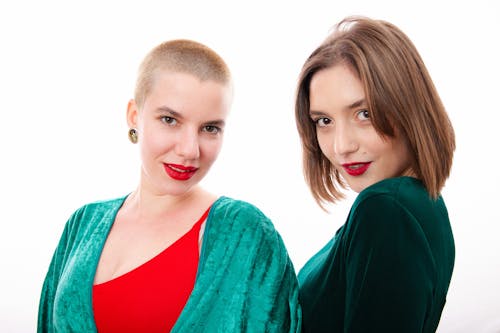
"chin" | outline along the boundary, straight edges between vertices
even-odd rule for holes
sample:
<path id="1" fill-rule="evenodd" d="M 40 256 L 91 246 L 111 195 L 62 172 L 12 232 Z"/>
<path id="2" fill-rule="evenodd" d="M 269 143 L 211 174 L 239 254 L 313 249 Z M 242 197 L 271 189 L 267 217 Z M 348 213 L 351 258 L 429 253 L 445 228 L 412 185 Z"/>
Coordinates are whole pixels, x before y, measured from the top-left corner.
<path id="1" fill-rule="evenodd" d="M 358 193 L 362 192 L 365 189 L 373 184 L 373 182 L 369 183 L 365 183 L 357 182 L 353 184 L 352 182 L 350 183 L 348 183 L 350 189 L 355 192 Z"/>
<path id="2" fill-rule="evenodd" d="M 375 182 L 369 179 L 363 179 L 362 180 L 363 176 L 357 176 L 357 177 L 341 174 L 342 177 L 344 181 L 351 190 L 357 193 L 361 192 L 368 187 L 375 183 Z"/>
<path id="3" fill-rule="evenodd" d="M 186 182 L 178 182 L 180 183 L 175 183 L 165 184 L 162 186 L 161 191 L 164 195 L 175 196 L 181 196 L 191 191 L 195 185 L 191 184 L 189 184 Z"/>
<path id="4" fill-rule="evenodd" d="M 352 191 L 353 191 L 359 194 L 361 192 L 365 189 L 364 188 L 356 187 L 350 187 Z"/>

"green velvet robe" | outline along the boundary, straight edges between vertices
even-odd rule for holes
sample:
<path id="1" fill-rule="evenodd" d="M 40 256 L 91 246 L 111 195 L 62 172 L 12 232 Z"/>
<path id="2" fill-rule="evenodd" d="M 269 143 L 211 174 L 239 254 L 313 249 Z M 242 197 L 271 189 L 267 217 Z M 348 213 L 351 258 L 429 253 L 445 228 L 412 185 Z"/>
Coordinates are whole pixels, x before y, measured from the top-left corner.
<path id="1" fill-rule="evenodd" d="M 453 270 L 455 252 L 454 241 L 446 207 L 441 196 L 436 200 L 431 199 L 420 181 L 409 177 L 402 177 L 384 180 L 365 189 L 356 198 L 346 222 L 336 233 L 333 239 L 299 271 L 300 298 L 303 314 L 303 332 L 350 332 L 377 332 L 392 333 L 435 332 L 441 315 Z"/>
<path id="2" fill-rule="evenodd" d="M 298 303 L 298 286 L 294 269 L 281 238 L 268 218 L 251 204 L 221 196 L 211 207 L 206 223 L 195 286 L 172 332 L 300 332 L 301 312 Z M 92 288 L 97 264 L 108 233 L 125 198 L 86 205 L 75 212 L 68 221 L 52 260 L 42 289 L 38 319 L 38 332 L 96 332 L 92 304 Z"/>

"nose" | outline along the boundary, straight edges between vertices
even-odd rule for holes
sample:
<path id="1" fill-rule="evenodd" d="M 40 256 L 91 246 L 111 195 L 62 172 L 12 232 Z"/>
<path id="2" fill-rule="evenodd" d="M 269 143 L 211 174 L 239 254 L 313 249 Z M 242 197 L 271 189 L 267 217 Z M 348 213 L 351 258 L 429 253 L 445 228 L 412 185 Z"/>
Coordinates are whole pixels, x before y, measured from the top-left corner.
<path id="1" fill-rule="evenodd" d="M 338 156 L 344 156 L 356 151 L 358 148 L 357 140 L 356 139 L 356 134 L 353 129 L 348 126 L 341 124 L 336 124 L 335 133 L 333 143 L 333 147 L 334 153 Z"/>
<path id="2" fill-rule="evenodd" d="M 178 134 L 175 150 L 176 154 L 182 157 L 187 160 L 192 160 L 196 159 L 200 156 L 199 137 L 197 131 L 192 129 L 186 128 Z"/>

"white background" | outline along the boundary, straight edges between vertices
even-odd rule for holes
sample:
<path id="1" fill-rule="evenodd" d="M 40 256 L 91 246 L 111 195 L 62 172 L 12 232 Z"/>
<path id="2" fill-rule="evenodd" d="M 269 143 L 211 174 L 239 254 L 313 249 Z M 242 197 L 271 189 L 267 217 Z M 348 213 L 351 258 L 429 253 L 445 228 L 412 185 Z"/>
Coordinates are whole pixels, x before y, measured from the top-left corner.
<path id="1" fill-rule="evenodd" d="M 498 163 L 500 73 L 499 58 L 500 12 L 498 2 L 483 0 L 465 2 L 405 1 L 214 1 L 33 1 L 0 3 L 0 186 L 1 190 L 0 217 L 0 332 L 35 332 L 38 301 L 43 278 L 66 220 L 75 209 L 87 202 L 124 195 L 134 189 L 138 179 L 139 161 L 136 147 L 128 143 L 125 110 L 128 99 L 132 96 L 136 70 L 143 56 L 154 46 L 167 39 L 192 38 L 210 46 L 225 58 L 233 72 L 236 89 L 233 107 L 226 133 L 223 151 L 204 184 L 211 191 L 252 202 L 271 217 L 282 236 L 297 269 L 329 239 L 346 218 L 353 196 L 325 213 L 314 203 L 302 178 L 300 148 L 293 115 L 293 98 L 297 76 L 306 57 L 326 36 L 334 24 L 346 15 L 359 14 L 392 21 L 407 33 L 416 45 L 425 61 L 456 129 L 457 147 L 452 174 L 443 192 L 453 225 L 456 243 L 456 265 L 439 332 L 500 332 L 500 259 L 498 193 L 499 184 Z"/>

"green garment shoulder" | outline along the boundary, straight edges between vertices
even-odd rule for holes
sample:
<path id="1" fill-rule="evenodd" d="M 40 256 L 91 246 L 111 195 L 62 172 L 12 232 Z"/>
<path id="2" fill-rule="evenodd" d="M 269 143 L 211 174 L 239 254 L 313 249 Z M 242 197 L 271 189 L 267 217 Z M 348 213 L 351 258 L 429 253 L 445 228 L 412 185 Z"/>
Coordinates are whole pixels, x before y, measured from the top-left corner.
<path id="1" fill-rule="evenodd" d="M 212 205 L 207 219 L 196 282 L 189 299 L 171 332 L 300 332 L 301 312 L 298 303 L 298 288 L 294 269 L 282 240 L 269 219 L 259 210 L 251 204 L 222 196 Z M 42 289 L 38 319 L 38 332 L 96 332 L 92 308 L 92 288 L 95 272 L 104 243 L 118 211 L 125 198 L 88 204 L 76 211 L 68 221 L 53 257 Z"/>
<path id="2" fill-rule="evenodd" d="M 455 250 L 453 237 L 446 207 L 441 196 L 436 200 L 431 199 L 420 180 L 409 177 L 398 177 L 384 180 L 367 188 L 358 195 L 352 207 L 346 222 L 337 232 L 332 240 L 301 269 L 299 274 L 300 288 L 300 298 L 303 314 L 303 332 L 365 332 L 406 333 L 435 332 L 438 325 L 453 271 Z"/>

